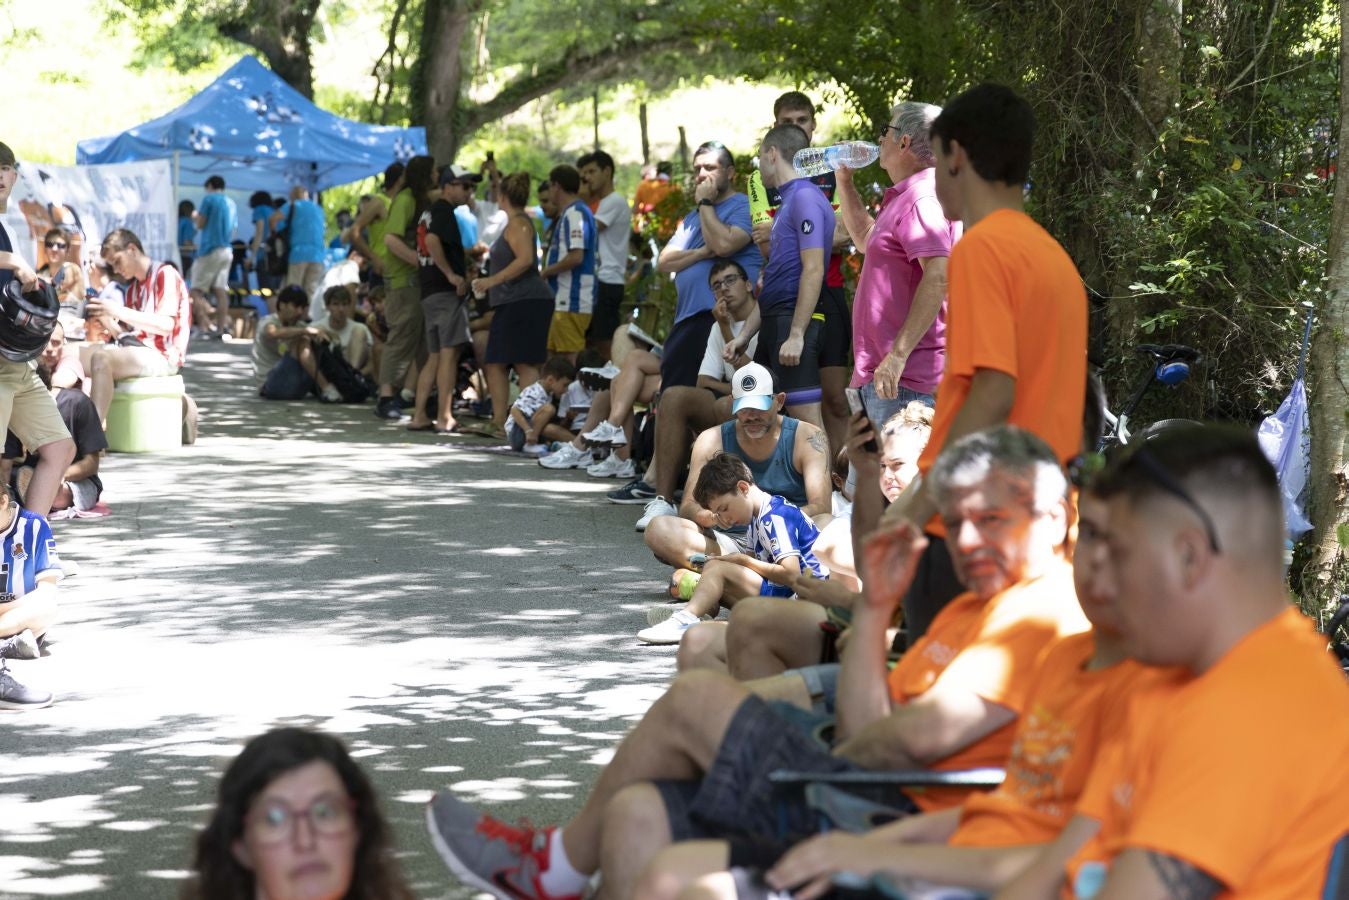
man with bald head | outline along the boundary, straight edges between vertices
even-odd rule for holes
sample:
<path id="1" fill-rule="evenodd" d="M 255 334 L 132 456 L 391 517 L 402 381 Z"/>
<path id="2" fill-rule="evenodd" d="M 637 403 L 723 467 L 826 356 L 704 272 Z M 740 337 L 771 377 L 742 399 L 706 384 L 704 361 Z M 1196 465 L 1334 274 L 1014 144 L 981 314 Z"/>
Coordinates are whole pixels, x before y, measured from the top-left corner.
<path id="1" fill-rule="evenodd" d="M 1199 426 L 1162 434 L 1138 446 L 1086 486 L 1088 493 L 1106 502 L 1101 520 L 1085 506 L 1076 552 L 1100 552 L 1104 576 L 1118 593 L 1126 651 L 1141 662 L 1178 668 L 1178 677 L 1165 688 L 1134 699 L 1130 723 L 1105 752 L 1072 822 L 1008 896 L 1057 898 L 1064 877 L 1080 897 L 1345 897 L 1349 830 L 1342 799 L 1349 795 L 1349 687 L 1311 624 L 1289 600 L 1282 564 L 1283 512 L 1275 474 L 1249 430 L 1221 426 Z"/>

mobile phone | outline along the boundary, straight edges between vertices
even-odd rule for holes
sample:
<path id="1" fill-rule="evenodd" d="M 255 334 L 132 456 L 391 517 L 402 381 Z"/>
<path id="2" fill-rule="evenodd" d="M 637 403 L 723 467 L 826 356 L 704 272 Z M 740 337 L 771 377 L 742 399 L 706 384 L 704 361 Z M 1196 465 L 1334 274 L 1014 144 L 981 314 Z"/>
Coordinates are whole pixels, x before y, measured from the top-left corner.
<path id="1" fill-rule="evenodd" d="M 866 418 L 864 405 L 858 388 L 845 388 L 845 396 L 852 415 L 861 415 Z M 874 437 L 862 445 L 863 449 L 871 453 L 878 453 L 879 449 Z M 869 422 L 874 434 L 875 424 Z"/>

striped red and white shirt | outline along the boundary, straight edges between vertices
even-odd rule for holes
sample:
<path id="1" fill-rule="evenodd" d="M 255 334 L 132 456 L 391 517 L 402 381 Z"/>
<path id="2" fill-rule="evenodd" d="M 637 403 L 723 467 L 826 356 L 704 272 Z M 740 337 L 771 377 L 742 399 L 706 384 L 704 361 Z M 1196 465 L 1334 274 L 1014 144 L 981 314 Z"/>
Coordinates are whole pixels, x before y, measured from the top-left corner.
<path id="1" fill-rule="evenodd" d="M 133 279 L 127 287 L 125 295 L 125 306 L 143 312 L 152 312 L 173 317 L 174 323 L 169 335 L 153 334 L 139 329 L 133 333 L 147 347 L 153 348 L 163 356 L 172 367 L 181 368 L 186 357 L 191 321 L 191 301 L 189 291 L 179 272 L 170 265 L 158 264 L 152 266 L 144 280 Z"/>

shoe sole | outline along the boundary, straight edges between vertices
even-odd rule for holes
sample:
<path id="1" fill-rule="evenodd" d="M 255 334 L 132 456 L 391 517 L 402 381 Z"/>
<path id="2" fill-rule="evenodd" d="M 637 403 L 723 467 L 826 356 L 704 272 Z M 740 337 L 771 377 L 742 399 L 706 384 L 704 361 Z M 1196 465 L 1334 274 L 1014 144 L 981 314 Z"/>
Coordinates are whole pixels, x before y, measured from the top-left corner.
<path id="1" fill-rule="evenodd" d="M 51 707 L 54 703 L 55 697 L 54 697 L 43 702 L 37 703 L 23 703 L 7 700 L 0 700 L 0 711 L 17 711 L 40 709 Z"/>
<path id="2" fill-rule="evenodd" d="M 538 463 L 541 467 L 549 470 L 560 471 L 573 470 L 579 468 L 579 464 L 574 464 L 562 466 L 560 465 L 545 465 L 541 458 Z"/>
<path id="3" fill-rule="evenodd" d="M 636 496 L 630 495 L 621 499 L 618 499 L 612 496 L 607 496 L 606 499 L 610 502 L 619 505 L 644 505 L 654 499 L 656 495 L 646 496 Z"/>
<path id="4" fill-rule="evenodd" d="M 469 869 L 445 843 L 438 830 L 433 808 L 434 798 L 426 806 L 425 821 L 432 844 L 442 861 L 457 879 L 464 884 L 485 892 L 500 900 L 518 900 L 511 894 L 505 893 L 497 886 L 485 880 L 481 876 Z"/>

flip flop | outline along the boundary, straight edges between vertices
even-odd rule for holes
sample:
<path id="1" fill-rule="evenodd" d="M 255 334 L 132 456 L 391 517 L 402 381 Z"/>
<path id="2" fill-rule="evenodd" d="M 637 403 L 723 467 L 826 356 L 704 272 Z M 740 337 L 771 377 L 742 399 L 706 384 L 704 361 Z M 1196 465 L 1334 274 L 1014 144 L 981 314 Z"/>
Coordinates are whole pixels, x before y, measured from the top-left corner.
<path id="1" fill-rule="evenodd" d="M 425 425 L 407 425 L 405 430 L 412 432 L 430 432 L 436 429 L 433 422 Z"/>

